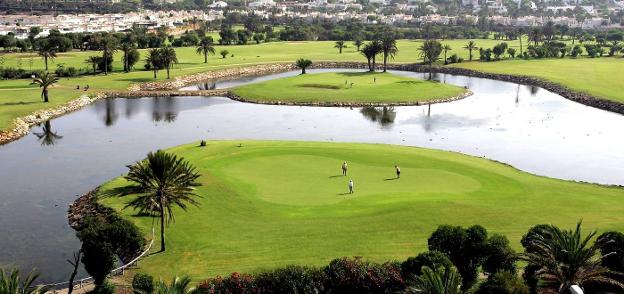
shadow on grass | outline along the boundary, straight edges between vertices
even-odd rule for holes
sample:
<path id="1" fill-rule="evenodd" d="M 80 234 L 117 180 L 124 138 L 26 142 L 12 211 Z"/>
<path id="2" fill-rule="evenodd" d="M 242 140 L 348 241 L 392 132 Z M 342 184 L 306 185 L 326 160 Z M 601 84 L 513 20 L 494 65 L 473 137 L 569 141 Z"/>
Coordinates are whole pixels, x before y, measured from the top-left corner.
<path id="1" fill-rule="evenodd" d="M 390 181 L 397 180 L 400 178 L 395 177 L 393 178 L 387 178 L 383 180 L 385 181 Z"/>
<path id="2" fill-rule="evenodd" d="M 329 178 L 335 178 L 344 177 L 344 175 L 334 175 L 332 176 L 327 177 Z"/>
<path id="3" fill-rule="evenodd" d="M 348 77 L 353 77 L 369 75 L 375 74 L 379 74 L 381 72 L 376 72 L 365 71 L 361 72 L 342 72 L 337 74 Z"/>
<path id="4" fill-rule="evenodd" d="M 151 77 L 149 78 L 128 78 L 118 79 L 118 81 L 131 82 L 136 82 L 134 83 L 141 82 L 149 82 L 154 81 L 156 80 Z"/>
<path id="5" fill-rule="evenodd" d="M 354 193 L 344 192 L 346 193 L 342 193 L 336 194 L 339 196 L 344 196 L 353 194 Z"/>
<path id="6" fill-rule="evenodd" d="M 23 105 L 37 104 L 42 102 L 37 101 L 29 102 L 28 102 L 19 101 L 21 102 L 9 102 L 0 104 L 0 105 L 5 106 Z"/>

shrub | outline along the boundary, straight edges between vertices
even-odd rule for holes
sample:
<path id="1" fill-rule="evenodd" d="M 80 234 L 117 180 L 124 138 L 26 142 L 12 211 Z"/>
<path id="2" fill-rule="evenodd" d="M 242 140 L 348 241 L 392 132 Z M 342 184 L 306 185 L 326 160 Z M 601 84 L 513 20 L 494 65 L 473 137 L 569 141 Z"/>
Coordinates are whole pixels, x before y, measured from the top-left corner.
<path id="1" fill-rule="evenodd" d="M 325 273 L 317 268 L 298 266 L 289 266 L 258 274 L 255 279 L 255 284 L 258 290 L 262 293 L 316 293 L 323 292 L 326 279 Z"/>
<path id="2" fill-rule="evenodd" d="M 234 271 L 229 277 L 223 278 L 219 276 L 212 278 L 200 283 L 198 286 L 198 290 L 200 293 L 221 294 L 237 294 L 258 293 L 258 292 L 254 285 L 254 277 L 250 275 L 246 274 L 240 274 Z"/>
<path id="3" fill-rule="evenodd" d="M 475 294 L 502 294 L 506 293 L 513 294 L 528 294 L 529 290 L 526 284 L 514 273 L 509 272 L 505 271 L 500 271 L 495 274 L 479 285 L 478 289 L 475 292 Z"/>
<path id="4" fill-rule="evenodd" d="M 89 293 L 94 294 L 115 294 L 115 285 L 107 281 L 100 285 L 102 286 L 97 287 L 92 291 Z"/>
<path id="5" fill-rule="evenodd" d="M 485 250 L 486 257 L 482 265 L 483 271 L 490 275 L 492 275 L 499 271 L 505 271 L 513 273 L 516 273 L 516 264 L 517 256 L 513 249 L 509 246 L 509 241 L 504 235 L 493 235 L 488 240 Z"/>
<path id="6" fill-rule="evenodd" d="M 436 250 L 446 254 L 456 267 L 462 276 L 463 284 L 463 290 L 469 289 L 474 283 L 478 276 L 478 269 L 485 257 L 485 250 L 487 243 L 487 231 L 482 227 L 478 225 L 472 226 L 466 229 L 458 226 L 441 225 L 432 234 L 428 240 L 428 244 L 429 250 Z"/>
<path id="7" fill-rule="evenodd" d="M 447 60 L 447 61 L 449 64 L 456 63 L 461 63 L 463 60 L 463 58 L 458 57 L 458 55 L 456 54 L 452 54 Z"/>
<path id="8" fill-rule="evenodd" d="M 327 290 L 333 293 L 394 293 L 405 288 L 405 283 L 400 273 L 400 266 L 398 263 L 388 262 L 381 264 L 367 262 L 363 261 L 359 258 L 342 258 L 332 260 L 328 266 L 323 270 L 327 276 Z"/>
<path id="9" fill-rule="evenodd" d="M 134 276 L 134 277 L 132 281 L 132 287 L 134 291 L 134 293 L 139 294 L 150 294 L 154 292 L 154 280 L 152 276 L 147 274 L 139 273 Z"/>
<path id="10" fill-rule="evenodd" d="M 205 147 L 207 144 L 205 140 L 201 140 L 200 143 L 200 147 Z"/>
<path id="11" fill-rule="evenodd" d="M 570 53 L 571 56 L 575 58 L 580 55 L 582 54 L 582 50 L 581 46 L 577 44 L 572 49 Z"/>
<path id="12" fill-rule="evenodd" d="M 423 266 L 426 266 L 432 269 L 435 269 L 439 267 L 443 267 L 452 266 L 452 263 L 446 255 L 438 251 L 428 251 L 418 254 L 417 256 L 408 258 L 407 260 L 402 263 L 401 268 L 403 277 L 408 278 L 421 275 Z"/>

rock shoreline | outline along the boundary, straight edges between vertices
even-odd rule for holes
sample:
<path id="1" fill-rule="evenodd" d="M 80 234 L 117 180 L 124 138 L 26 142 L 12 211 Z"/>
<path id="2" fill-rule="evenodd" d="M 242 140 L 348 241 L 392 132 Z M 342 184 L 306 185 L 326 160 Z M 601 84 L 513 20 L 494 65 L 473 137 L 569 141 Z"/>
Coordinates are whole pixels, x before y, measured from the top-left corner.
<path id="1" fill-rule="evenodd" d="M 275 101 L 257 101 L 249 100 L 239 97 L 226 89 L 188 91 L 190 90 L 178 90 L 179 88 L 208 80 L 236 77 L 260 75 L 290 71 L 298 69 L 291 63 L 278 63 L 276 64 L 263 64 L 212 71 L 179 77 L 169 81 L 149 82 L 131 85 L 127 91 L 118 91 L 100 92 L 94 95 L 83 95 L 60 106 L 50 109 L 44 109 L 14 120 L 14 129 L 7 131 L 0 131 L 0 145 L 8 143 L 28 134 L 31 127 L 51 119 L 79 109 L 99 99 L 110 98 L 126 98 L 178 96 L 225 96 L 238 101 L 261 104 L 339 107 L 401 106 L 448 102 L 464 98 L 472 94 L 469 90 L 461 95 L 429 102 L 413 103 L 364 103 L 320 102 L 306 103 Z M 576 91 L 561 85 L 534 77 L 481 72 L 475 70 L 453 67 L 438 67 L 433 67 L 433 72 L 498 80 L 539 87 L 560 95 L 570 100 L 589 106 L 608 111 L 624 114 L 624 104 L 596 97 L 592 95 Z M 310 68 L 343 68 L 366 69 L 368 64 L 361 62 L 317 62 Z M 429 67 L 418 64 L 389 64 L 387 69 L 417 72 L 427 72 Z M 380 69 L 381 65 L 376 66 Z"/>

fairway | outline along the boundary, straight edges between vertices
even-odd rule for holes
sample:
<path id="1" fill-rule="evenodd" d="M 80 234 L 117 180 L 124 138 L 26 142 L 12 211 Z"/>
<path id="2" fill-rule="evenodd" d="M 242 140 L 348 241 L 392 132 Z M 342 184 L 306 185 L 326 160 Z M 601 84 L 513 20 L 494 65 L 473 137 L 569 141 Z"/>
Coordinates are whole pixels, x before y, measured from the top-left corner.
<path id="1" fill-rule="evenodd" d="M 450 152 L 408 147 L 367 144 L 252 141 L 209 141 L 207 147 L 198 147 L 197 143 L 176 147 L 170 150 L 193 163 L 202 175 L 198 190 L 200 207 L 192 207 L 186 212 L 175 209 L 175 221 L 167 229 L 167 252 L 153 254 L 140 263 L 139 271 L 150 273 L 158 277 L 187 274 L 198 280 L 235 271 L 248 272 L 290 264 L 321 265 L 336 257 L 359 256 L 376 261 L 401 260 L 427 249 L 427 237 L 440 224 L 468 225 L 481 224 L 491 232 L 504 234 L 510 238 L 513 247 L 520 249 L 519 240 L 529 227 L 541 223 L 551 223 L 567 228 L 583 218 L 584 228 L 602 230 L 624 230 L 624 191 L 620 188 L 570 182 L 535 176 L 496 162 Z M 101 202 L 116 209 L 133 221 L 148 235 L 153 224 L 152 218 L 138 216 L 130 209 L 120 210 L 130 198 L 105 198 Z M 349 176 L 342 176 L 340 167 L 344 160 L 349 164 Z M 104 190 L 123 184 L 123 180 L 117 179 L 105 185 Z M 355 194 L 347 194 L 349 178 L 355 182 Z M 401 179 L 395 179 L 394 164 L 401 166 Z"/>
<path id="2" fill-rule="evenodd" d="M 455 97 L 466 91 L 459 87 L 435 82 L 403 77 L 388 73 L 364 72 L 344 72 L 337 73 L 306 74 L 242 86 L 234 89 L 234 94 L 251 101 L 283 101 L 304 103 L 321 102 L 379 103 L 416 103 Z"/>

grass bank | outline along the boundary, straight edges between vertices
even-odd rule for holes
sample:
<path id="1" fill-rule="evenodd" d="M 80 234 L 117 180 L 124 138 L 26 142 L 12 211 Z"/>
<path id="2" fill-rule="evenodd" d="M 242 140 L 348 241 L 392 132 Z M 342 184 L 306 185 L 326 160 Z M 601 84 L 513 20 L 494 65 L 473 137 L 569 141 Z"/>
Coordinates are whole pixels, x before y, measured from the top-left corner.
<path id="1" fill-rule="evenodd" d="M 582 217 L 586 228 L 601 230 L 624 230 L 623 189 L 569 182 L 531 175 L 496 162 L 449 152 L 397 146 L 366 144 L 250 141 L 211 142 L 203 149 L 195 144 L 176 147 L 170 150 L 186 158 L 198 167 L 203 185 L 198 188 L 200 206 L 190 208 L 188 212 L 175 211 L 176 221 L 168 228 L 167 253 L 157 253 L 142 261 L 140 270 L 161 277 L 189 274 L 196 279 L 234 271 L 247 272 L 290 264 L 321 265 L 336 257 L 358 256 L 377 261 L 402 259 L 427 249 L 427 237 L 440 224 L 470 225 L 481 224 L 492 232 L 506 234 L 516 249 L 520 247 L 519 240 L 529 227 L 541 223 L 551 223 L 570 228 Z M 129 199 L 107 198 L 102 203 L 116 209 L 133 221 L 147 234 L 153 223 L 151 218 L 137 216 L 130 209 L 120 210 Z M 349 164 L 349 176 L 341 176 L 340 165 L 345 159 Z M 347 195 L 347 182 L 351 177 L 355 183 L 355 194 Z M 394 164 L 400 165 L 402 172 L 401 179 L 394 179 Z M 123 180 L 117 179 L 105 185 L 103 189 L 123 184 Z"/>
<path id="2" fill-rule="evenodd" d="M 257 101 L 307 103 L 343 102 L 352 103 L 414 103 L 441 100 L 447 99 L 461 95 L 466 90 L 459 87 L 440 83 L 398 76 L 390 73 L 352 72 L 308 74 L 241 86 L 234 89 L 233 93 L 246 100 Z"/>
<path id="3" fill-rule="evenodd" d="M 536 77 L 551 81 L 568 87 L 573 90 L 614 101 L 624 103 L 624 83 L 619 82 L 619 78 L 624 74 L 624 59 L 619 57 L 606 57 L 604 58 L 553 59 L 533 60 L 510 60 L 495 62 L 477 62 L 454 64 L 454 66 L 485 72 L 504 74 L 523 75 Z"/>

